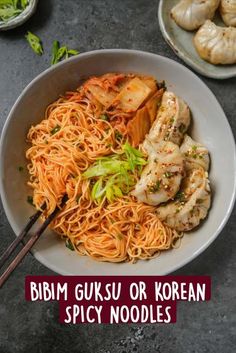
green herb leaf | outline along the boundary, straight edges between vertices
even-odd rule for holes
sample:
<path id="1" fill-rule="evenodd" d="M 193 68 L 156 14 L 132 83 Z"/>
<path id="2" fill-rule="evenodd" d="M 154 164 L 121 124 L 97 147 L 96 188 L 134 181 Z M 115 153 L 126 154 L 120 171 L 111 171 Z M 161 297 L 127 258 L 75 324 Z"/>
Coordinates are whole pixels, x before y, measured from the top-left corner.
<path id="1" fill-rule="evenodd" d="M 70 239 L 68 239 L 70 238 L 66 239 L 65 246 L 72 251 L 74 251 L 75 250 L 73 245 Z"/>
<path id="2" fill-rule="evenodd" d="M 25 169 L 21 166 L 18 167 L 19 172 L 21 172 Z"/>
<path id="3" fill-rule="evenodd" d="M 43 49 L 42 45 L 41 40 L 39 37 L 32 33 L 33 32 L 28 31 L 26 36 L 25 36 L 28 42 L 33 50 L 36 54 L 41 55 L 43 54 Z"/>
<path id="4" fill-rule="evenodd" d="M 123 136 L 117 129 L 115 132 L 115 139 L 120 142 L 122 140 Z"/>
<path id="5" fill-rule="evenodd" d="M 179 191 L 179 193 L 178 191 L 175 197 L 175 200 L 179 202 L 184 202 L 185 200 L 185 196 L 184 192 Z"/>
<path id="6" fill-rule="evenodd" d="M 61 127 L 58 125 L 57 125 L 50 131 L 51 135 L 53 135 L 59 131 L 60 131 Z"/>
<path id="7" fill-rule="evenodd" d="M 166 178 L 170 178 L 174 175 L 173 174 L 172 172 L 168 172 L 168 171 L 164 173 L 164 175 Z"/>
<path id="8" fill-rule="evenodd" d="M 102 114 L 102 116 L 101 114 L 99 118 L 102 120 L 107 121 L 109 121 L 110 120 L 108 115 L 106 114 Z"/>
<path id="9" fill-rule="evenodd" d="M 27 201 L 30 205 L 34 206 L 33 199 L 33 197 L 31 196 L 27 196 Z"/>
<path id="10" fill-rule="evenodd" d="M 154 193 L 158 191 L 159 191 L 161 183 L 160 184 L 160 180 L 159 180 L 153 185 L 148 186 L 148 189 L 150 193 Z"/>

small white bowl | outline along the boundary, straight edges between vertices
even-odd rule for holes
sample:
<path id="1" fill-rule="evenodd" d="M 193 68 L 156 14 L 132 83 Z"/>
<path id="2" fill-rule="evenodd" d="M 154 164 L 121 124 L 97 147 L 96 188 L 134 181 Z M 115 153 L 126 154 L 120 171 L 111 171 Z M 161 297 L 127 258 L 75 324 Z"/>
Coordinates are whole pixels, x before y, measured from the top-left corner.
<path id="1" fill-rule="evenodd" d="M 9 30 L 19 26 L 26 22 L 34 13 L 36 10 L 38 0 L 30 0 L 28 5 L 27 6 L 24 11 L 17 16 L 5 22 L 4 21 L 0 21 L 0 30 Z"/>
<path id="2" fill-rule="evenodd" d="M 203 143 L 209 149 L 211 157 L 211 164 L 210 177 L 213 194 L 212 207 L 206 220 L 194 231 L 185 234 L 180 247 L 174 250 L 163 252 L 158 258 L 147 261 L 139 261 L 133 265 L 126 263 L 118 264 L 97 262 L 88 257 L 82 257 L 67 249 L 64 244 L 55 233 L 49 230 L 40 238 L 33 251 L 35 257 L 46 266 L 60 274 L 79 275 L 161 275 L 170 273 L 191 261 L 207 248 L 214 241 L 225 225 L 231 213 L 235 201 L 236 181 L 236 159 L 234 138 L 228 122 L 222 109 L 215 97 L 209 89 L 197 76 L 184 66 L 170 59 L 154 54 L 139 51 L 138 50 L 100 50 L 81 54 L 48 69 L 33 80 L 24 90 L 14 105 L 3 128 L 0 150 L 0 189 L 4 208 L 9 221 L 15 233 L 19 234 L 28 219 L 36 210 L 26 202 L 27 195 L 33 194 L 26 184 L 28 177 L 26 169 L 25 151 L 28 147 L 25 142 L 27 132 L 30 126 L 39 122 L 43 119 L 46 106 L 55 100 L 67 90 L 72 90 L 79 86 L 81 78 L 93 75 L 99 75 L 109 72 L 137 72 L 154 76 L 159 80 L 165 80 L 169 89 L 184 99 L 188 104 L 193 115 L 192 134 L 195 139 Z M 18 172 L 18 166 L 24 166 L 24 172 Z"/>

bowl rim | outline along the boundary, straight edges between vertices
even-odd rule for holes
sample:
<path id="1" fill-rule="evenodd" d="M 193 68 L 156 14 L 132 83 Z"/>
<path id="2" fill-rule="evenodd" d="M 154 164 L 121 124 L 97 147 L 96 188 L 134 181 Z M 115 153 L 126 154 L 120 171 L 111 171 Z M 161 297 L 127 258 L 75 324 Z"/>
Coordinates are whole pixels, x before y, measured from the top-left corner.
<path id="1" fill-rule="evenodd" d="M 144 56 L 161 60 L 164 60 L 179 67 L 185 71 L 202 85 L 207 89 L 209 94 L 216 104 L 221 113 L 224 118 L 229 134 L 228 138 L 231 140 L 232 145 L 234 145 L 233 154 L 233 163 L 235 174 L 236 176 L 236 149 L 234 136 L 228 120 L 221 106 L 213 92 L 210 89 L 197 75 L 188 68 L 176 61 L 167 57 L 153 53 L 139 50 L 125 49 L 100 49 L 86 52 L 70 58 L 46 69 L 34 78 L 23 90 L 16 100 L 11 109 L 4 124 L 1 134 L 0 143 L 0 193 L 4 211 L 9 223 L 15 234 L 16 234 L 16 228 L 7 200 L 7 196 L 5 192 L 2 175 L 3 167 L 3 160 L 4 146 L 7 134 L 9 124 L 19 103 L 24 96 L 38 80 L 46 76 L 50 73 L 59 69 L 63 66 L 65 66 L 72 62 L 80 61 L 82 59 L 86 59 L 94 55 L 113 54 L 133 55 Z M 210 246 L 211 243 L 216 239 L 223 229 L 228 221 L 232 212 L 236 198 L 236 178 L 233 179 L 233 188 L 230 200 L 229 199 L 227 211 L 223 217 L 216 231 L 209 237 L 207 241 L 200 246 L 195 252 L 183 258 L 183 260 L 172 266 L 172 268 L 163 273 L 165 275 L 173 272 L 181 268 L 192 261 Z M 64 275 L 70 275 L 67 271 L 60 270 L 59 273 L 57 266 L 49 262 L 35 250 L 33 248 L 31 252 L 36 259 L 51 270 Z"/>

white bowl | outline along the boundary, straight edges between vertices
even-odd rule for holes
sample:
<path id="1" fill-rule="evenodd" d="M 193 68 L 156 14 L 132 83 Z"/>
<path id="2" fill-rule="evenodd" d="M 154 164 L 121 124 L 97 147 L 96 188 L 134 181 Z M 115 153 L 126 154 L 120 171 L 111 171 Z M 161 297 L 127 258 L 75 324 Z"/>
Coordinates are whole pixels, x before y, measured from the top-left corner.
<path id="1" fill-rule="evenodd" d="M 27 6 L 24 11 L 23 11 L 17 16 L 10 19 L 5 22 L 4 21 L 0 21 L 0 32 L 1 30 L 3 31 L 12 29 L 17 27 L 23 24 L 24 23 L 35 13 L 38 1 L 39 0 L 30 0 L 28 5 Z"/>
<path id="2" fill-rule="evenodd" d="M 53 231 L 47 231 L 33 249 L 34 256 L 43 264 L 49 268 L 61 274 L 88 275 L 161 275 L 170 273 L 191 261 L 208 247 L 222 230 L 228 219 L 232 210 L 235 198 L 236 182 L 236 159 L 234 139 L 230 127 L 223 111 L 215 97 L 209 89 L 198 77 L 185 67 L 170 59 L 153 54 L 139 51 L 127 50 L 99 50 L 79 55 L 48 69 L 32 81 L 24 90 L 14 105 L 8 117 L 2 133 L 0 156 L 0 189 L 4 208 L 9 221 L 15 233 L 19 234 L 28 219 L 35 211 L 26 201 L 27 195 L 31 194 L 31 190 L 27 187 L 26 182 L 28 177 L 25 167 L 23 174 L 18 171 L 18 166 L 26 165 L 25 152 L 27 146 L 25 142 L 26 133 L 30 126 L 42 120 L 46 106 L 67 90 L 73 90 L 78 86 L 81 79 L 92 75 L 99 75 L 109 72 L 137 72 L 154 76 L 159 80 L 165 80 L 169 90 L 173 91 L 187 102 L 191 109 L 193 117 L 192 135 L 197 140 L 205 144 L 210 151 L 211 159 L 210 181 L 213 192 L 213 202 L 208 218 L 194 231 L 185 235 L 179 249 L 163 252 L 158 258 L 147 261 L 140 261 L 133 265 L 127 263 L 117 264 L 97 262 L 88 257 L 82 257 L 67 249 L 64 244 Z"/>

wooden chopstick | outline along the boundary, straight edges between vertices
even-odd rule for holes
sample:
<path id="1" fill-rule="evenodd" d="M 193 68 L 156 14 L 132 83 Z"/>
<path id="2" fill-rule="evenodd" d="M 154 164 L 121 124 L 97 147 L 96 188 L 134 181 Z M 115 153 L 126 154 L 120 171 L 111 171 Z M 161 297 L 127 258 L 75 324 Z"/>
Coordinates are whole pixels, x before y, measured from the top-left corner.
<path id="1" fill-rule="evenodd" d="M 1 268 L 13 252 L 23 239 L 35 223 L 38 219 L 46 207 L 46 203 L 44 203 L 41 208 L 43 210 L 39 210 L 32 216 L 31 216 L 28 222 L 25 227 L 19 235 L 14 240 L 3 254 L 0 259 L 0 268 Z"/>
<path id="2" fill-rule="evenodd" d="M 61 207 L 57 206 L 53 212 L 48 216 L 44 222 L 35 233 L 31 235 L 29 239 L 21 250 L 12 261 L 0 277 L 0 288 L 1 288 L 10 275 L 15 269 L 23 259 L 33 246 L 42 234 L 55 217 L 59 211 L 65 204 L 69 197 L 65 194 L 62 199 L 60 206 Z M 23 231 L 20 234 L 21 238 L 22 239 L 18 241 L 14 240 L 12 244 L 8 248 L 1 258 L 1 267 L 9 257 L 16 247 L 27 233 L 39 217 L 42 211 L 37 211 L 30 219 Z"/>

